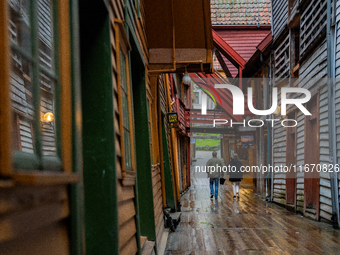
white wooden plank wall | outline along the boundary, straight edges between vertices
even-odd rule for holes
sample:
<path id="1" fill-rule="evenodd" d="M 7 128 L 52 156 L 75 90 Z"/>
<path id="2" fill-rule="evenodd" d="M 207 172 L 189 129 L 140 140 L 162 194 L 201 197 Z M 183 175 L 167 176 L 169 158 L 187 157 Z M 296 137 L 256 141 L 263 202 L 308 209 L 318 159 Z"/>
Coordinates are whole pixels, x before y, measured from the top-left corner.
<path id="1" fill-rule="evenodd" d="M 156 239 L 158 247 L 159 248 L 160 247 L 162 235 L 164 231 L 164 223 L 163 212 L 162 191 L 162 186 L 160 170 L 161 170 L 159 166 L 157 164 L 156 166 L 152 166 L 152 177 L 153 193 L 154 211 L 155 219 L 156 235 Z"/>
<path id="2" fill-rule="evenodd" d="M 274 136 L 273 142 L 274 150 L 273 154 L 274 158 L 273 165 L 276 166 L 286 165 L 286 129 L 279 122 L 275 122 L 274 129 L 273 128 Z M 274 183 L 273 196 L 273 200 L 278 203 L 285 204 L 286 202 L 286 173 L 274 173 Z M 281 103 L 281 96 L 280 89 L 278 89 L 278 105 L 282 104 Z"/>
<path id="3" fill-rule="evenodd" d="M 326 39 L 321 44 L 300 67 L 300 75 L 299 86 L 308 89 L 312 94 L 318 90 L 320 94 L 320 149 L 320 163 L 324 164 L 328 163 L 329 157 L 328 116 L 327 83 L 325 78 L 327 75 L 327 56 Z M 286 130 L 278 122 L 274 127 L 274 166 L 286 165 Z M 320 174 L 320 218 L 323 220 L 330 220 L 331 214 L 331 198 L 329 174 L 325 173 L 326 174 Z M 304 137 L 305 133 L 304 120 L 305 117 L 301 111 L 298 111 L 297 118 L 298 125 L 297 128 L 297 165 L 304 165 Z M 284 173 L 275 173 L 274 178 L 274 201 L 285 205 L 286 192 L 285 179 L 286 177 Z M 304 173 L 297 172 L 297 210 L 303 212 L 304 192 Z M 340 100 L 339 101 L 338 109 L 340 112 Z M 280 92 L 278 95 L 279 101 L 281 97 Z M 340 130 L 338 130 L 339 138 L 340 142 Z"/>
<path id="4" fill-rule="evenodd" d="M 286 33 L 284 38 L 283 38 L 282 42 L 278 43 L 278 45 L 275 49 L 274 53 L 275 63 L 275 83 L 280 79 L 284 78 L 289 77 L 290 57 L 289 51 L 290 49 L 290 40 L 289 33 Z"/>
<path id="5" fill-rule="evenodd" d="M 300 81 L 299 86 L 307 89 L 312 93 L 319 91 L 320 95 L 320 100 L 319 102 L 320 106 L 319 110 L 320 118 L 320 133 L 319 137 L 320 141 L 320 164 L 328 164 L 329 160 L 329 147 L 328 124 L 328 111 L 327 88 L 327 80 L 325 79 L 327 76 L 327 43 L 325 39 L 320 45 L 301 66 L 299 71 L 300 73 Z M 327 173 L 320 173 L 320 220 L 331 220 L 331 196 L 329 174 Z M 298 139 L 298 150 L 298 165 L 306 163 L 302 159 L 304 151 L 303 152 L 304 143 L 302 135 L 298 134 L 301 139 Z M 299 202 L 302 203 L 303 184 L 298 177 L 299 193 Z M 300 122 L 303 123 L 304 117 L 303 115 Z M 301 178 L 304 175 L 300 174 Z"/>
<path id="6" fill-rule="evenodd" d="M 300 27 L 300 57 L 307 53 L 308 48 L 322 36 L 326 31 L 326 20 L 327 16 L 326 14 L 327 4 L 327 0 L 311 0 L 301 14 Z"/>

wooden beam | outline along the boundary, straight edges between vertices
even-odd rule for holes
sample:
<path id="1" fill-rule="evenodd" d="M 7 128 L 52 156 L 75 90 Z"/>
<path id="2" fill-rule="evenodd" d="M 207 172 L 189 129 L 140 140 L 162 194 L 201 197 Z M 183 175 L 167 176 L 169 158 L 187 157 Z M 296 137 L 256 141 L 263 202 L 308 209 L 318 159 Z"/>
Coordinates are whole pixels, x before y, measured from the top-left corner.
<path id="1" fill-rule="evenodd" d="M 13 178 L 15 182 L 21 185 L 35 185 L 39 186 L 44 185 L 52 185 L 65 184 L 74 183 L 78 182 L 80 178 L 78 174 L 74 173 L 53 172 L 53 171 L 15 171 L 17 172 L 13 173 Z"/>
<path id="2" fill-rule="evenodd" d="M 10 44 L 9 46 L 10 39 L 8 35 L 8 22 L 9 18 L 8 3 L 7 1 L 1 1 L 0 6 L 0 49 L 1 47 L 0 56 L 0 64 L 1 62 L 0 75 L 0 118 L 0 171 L 1 175 L 5 176 L 9 176 L 11 174 L 12 162 L 11 137 L 12 139 L 11 130 L 11 125 L 10 127 L 12 117 L 11 114 L 12 113 L 10 103 L 10 87 L 9 83 L 10 61 Z"/>
<path id="3" fill-rule="evenodd" d="M 242 91 L 242 86 L 243 88 L 242 83 L 242 72 L 243 68 L 239 67 L 239 87 Z"/>
<path id="4" fill-rule="evenodd" d="M 208 62 L 207 61 L 207 50 L 204 48 L 176 48 L 175 51 L 175 61 L 186 62 L 201 61 L 204 63 Z M 173 49 L 171 48 L 153 48 L 149 49 L 149 64 L 169 64 L 173 62 L 172 53 Z"/>
<path id="5" fill-rule="evenodd" d="M 202 72 L 202 68 L 201 64 L 197 63 L 193 64 L 194 63 L 181 63 L 176 65 L 176 69 L 174 72 L 173 65 L 173 64 L 168 63 L 170 64 L 151 64 L 147 65 L 149 73 L 150 77 L 152 75 L 157 75 L 157 76 L 162 73 L 184 73 L 186 68 L 188 73 Z M 203 64 L 203 72 L 206 73 L 212 73 L 212 63 L 205 63 L 207 64 Z M 155 72 L 156 69 L 159 72 Z"/>
<path id="6" fill-rule="evenodd" d="M 71 44 L 70 31 L 69 8 L 68 1 L 64 0 L 59 0 L 59 4 L 58 8 L 59 12 L 59 35 L 60 55 L 59 59 L 60 71 L 61 95 L 61 117 L 62 123 L 61 127 L 62 151 L 62 156 L 63 168 L 65 172 L 71 173 L 72 171 L 72 105 L 71 94 L 72 96 L 71 83 L 71 60 L 70 42 Z"/>
<path id="7" fill-rule="evenodd" d="M 226 42 L 224 40 L 219 34 L 214 31 L 213 32 L 214 46 L 220 51 L 222 55 L 224 55 L 234 66 L 239 67 L 239 66 L 244 67 L 246 63 L 246 62 L 230 45 Z"/>
<path id="8" fill-rule="evenodd" d="M 224 72 L 227 77 L 232 78 L 233 78 L 225 62 L 224 61 L 222 56 L 218 50 L 216 48 L 215 53 L 215 54 Z"/>

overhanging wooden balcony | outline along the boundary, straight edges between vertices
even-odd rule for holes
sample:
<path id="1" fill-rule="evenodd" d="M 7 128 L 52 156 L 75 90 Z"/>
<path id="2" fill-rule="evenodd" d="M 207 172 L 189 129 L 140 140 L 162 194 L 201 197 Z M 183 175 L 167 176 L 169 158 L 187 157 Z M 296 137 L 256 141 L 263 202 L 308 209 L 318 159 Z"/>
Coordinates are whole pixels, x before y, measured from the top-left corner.
<path id="1" fill-rule="evenodd" d="M 184 72 L 185 68 L 189 72 L 199 72 L 212 73 L 213 58 L 212 54 L 213 50 L 212 29 L 211 23 L 210 0 L 197 1 L 187 0 L 145 0 L 145 8 L 146 32 L 149 60 L 149 73 L 161 73 Z"/>

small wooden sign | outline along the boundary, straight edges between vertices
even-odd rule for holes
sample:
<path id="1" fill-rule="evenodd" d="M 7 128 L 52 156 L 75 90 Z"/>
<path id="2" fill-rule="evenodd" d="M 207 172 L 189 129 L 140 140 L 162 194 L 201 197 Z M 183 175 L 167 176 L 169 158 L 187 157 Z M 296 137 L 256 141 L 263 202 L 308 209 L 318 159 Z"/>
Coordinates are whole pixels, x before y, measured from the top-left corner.
<path id="1" fill-rule="evenodd" d="M 178 118 L 177 113 L 167 113 L 168 120 L 168 124 L 169 123 L 173 124 L 178 122 Z"/>

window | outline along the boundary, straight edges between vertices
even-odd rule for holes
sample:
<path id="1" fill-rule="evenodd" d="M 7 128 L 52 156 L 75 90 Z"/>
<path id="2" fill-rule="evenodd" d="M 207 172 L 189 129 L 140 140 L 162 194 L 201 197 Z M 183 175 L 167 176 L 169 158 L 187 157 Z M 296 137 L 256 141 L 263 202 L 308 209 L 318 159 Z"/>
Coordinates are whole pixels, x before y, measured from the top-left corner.
<path id="1" fill-rule="evenodd" d="M 5 112 L 12 112 L 12 120 L 9 124 L 11 140 L 12 145 L 7 148 L 1 147 L 1 155 L 13 155 L 8 159 L 1 157 L 1 161 L 10 161 L 11 157 L 14 163 L 8 163 L 5 168 L 0 170 L 3 175 L 8 175 L 21 180 L 36 181 L 50 181 L 44 177 L 55 179 L 51 182 L 77 182 L 77 176 L 70 174 L 72 169 L 71 118 L 71 86 L 70 45 L 68 1 L 64 0 L 55 1 L 49 0 L 12 0 L 5 1 L 7 5 L 5 9 L 0 9 L 0 16 L 7 17 L 0 26 L 7 29 L 7 31 L 0 31 L 7 35 L 7 44 L 2 50 L 10 52 L 10 56 L 2 56 L 2 62 L 7 60 L 9 69 L 5 69 L 6 82 L 10 84 L 6 88 L 6 93 L 0 94 L 2 100 L 8 103 L 2 105 Z M 1 135 L 6 136 L 6 131 L 1 129 Z M 41 176 L 41 169 L 45 172 L 42 178 L 36 178 Z M 4 15 L 7 7 L 9 15 Z M 35 178 L 25 178 L 34 174 Z"/>
<path id="2" fill-rule="evenodd" d="M 120 135 L 122 158 L 121 156 L 122 166 L 122 172 L 121 177 L 123 185 L 133 185 L 135 178 L 135 163 L 134 154 L 133 123 L 131 120 L 133 119 L 132 107 L 131 98 L 131 89 L 129 67 L 129 58 L 128 51 L 130 50 L 130 46 L 127 38 L 123 24 L 122 20 L 115 20 L 116 46 L 116 51 L 118 54 L 117 60 L 118 82 L 118 91 L 120 131 Z"/>
<path id="3" fill-rule="evenodd" d="M 121 95 L 120 93 L 122 112 L 121 110 L 122 120 L 122 125 L 124 144 L 124 156 L 125 166 L 126 170 L 131 170 L 132 168 L 131 161 L 132 163 L 131 156 L 131 140 L 130 136 L 131 136 L 130 124 L 129 105 L 129 99 L 127 87 L 127 63 L 125 54 L 122 51 L 122 49 L 120 49 L 120 81 Z"/>
<path id="4" fill-rule="evenodd" d="M 195 92 L 195 104 L 199 104 L 199 92 Z"/>
<path id="5" fill-rule="evenodd" d="M 147 100 L 148 104 L 147 102 L 148 124 L 149 141 L 150 153 L 150 158 L 152 165 L 153 163 L 153 149 L 152 142 L 153 138 L 152 121 L 152 99 L 150 94 L 149 96 L 149 92 L 148 90 Z"/>

